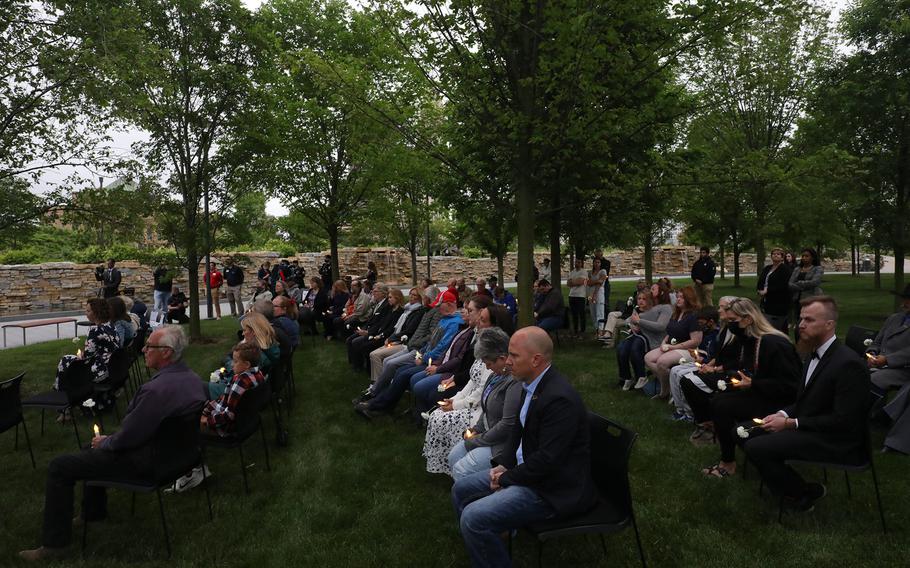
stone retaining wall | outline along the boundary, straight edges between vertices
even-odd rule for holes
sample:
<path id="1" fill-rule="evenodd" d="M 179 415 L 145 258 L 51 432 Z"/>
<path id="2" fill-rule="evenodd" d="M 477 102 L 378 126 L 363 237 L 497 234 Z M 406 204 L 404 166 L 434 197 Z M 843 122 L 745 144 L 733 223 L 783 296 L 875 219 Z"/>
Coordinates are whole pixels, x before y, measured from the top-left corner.
<path id="1" fill-rule="evenodd" d="M 80 264 L 60 262 L 28 265 L 0 265 L 0 316 L 81 309 L 86 298 L 97 295 L 99 285 L 94 276 L 95 264 Z M 376 262 L 381 281 L 393 284 L 408 284 L 411 280 L 410 257 L 406 250 L 390 248 L 347 248 L 339 251 L 339 267 L 342 275 L 358 276 L 366 273 L 368 261 Z M 439 256 L 431 257 L 432 277 L 437 282 L 461 276 L 471 279 L 497 274 L 496 259 Z M 653 252 L 654 275 L 687 274 L 698 255 L 697 247 L 659 247 Z M 151 305 L 154 267 L 145 266 L 135 261 L 124 260 L 116 263 L 122 274 L 122 287 L 135 287 L 137 297 Z M 275 252 L 216 253 L 212 258 L 221 266 L 224 257 L 237 255 L 247 272 L 243 295 L 251 297 L 257 268 L 267 260 L 274 264 L 282 258 Z M 644 275 L 642 249 L 607 253 L 612 265 L 611 274 L 617 276 Z M 287 259 L 298 260 L 308 276 L 315 276 L 326 252 L 316 253 L 301 253 Z M 505 258 L 504 269 L 506 281 L 512 281 L 517 271 L 517 254 L 511 253 Z M 826 271 L 850 271 L 849 259 L 825 260 Z M 741 254 L 741 272 L 755 272 L 755 254 Z M 418 256 L 418 277 L 425 276 L 426 256 Z M 185 291 L 187 285 L 186 270 L 174 282 Z M 538 267 L 548 254 L 536 252 L 535 257 Z M 732 275 L 732 255 L 726 258 L 727 272 Z M 569 268 L 566 260 L 563 264 L 563 278 Z M 204 286 L 200 284 L 200 297 L 204 296 Z M 200 280 L 203 270 L 200 265 Z"/>

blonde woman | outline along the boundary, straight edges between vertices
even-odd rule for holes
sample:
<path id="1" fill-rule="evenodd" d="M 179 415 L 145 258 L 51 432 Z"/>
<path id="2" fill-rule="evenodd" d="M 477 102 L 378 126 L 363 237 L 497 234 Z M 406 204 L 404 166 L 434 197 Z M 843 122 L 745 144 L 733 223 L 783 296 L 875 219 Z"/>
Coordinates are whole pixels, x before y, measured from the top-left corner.
<path id="1" fill-rule="evenodd" d="M 241 322 L 243 342 L 255 344 L 260 348 L 261 354 L 257 367 L 267 376 L 269 370 L 280 360 L 280 351 L 275 332 L 266 317 L 255 311 L 247 314 Z M 208 382 L 209 400 L 217 400 L 221 395 L 230 382 L 230 373 L 224 373 L 218 382 Z M 228 356 L 222 366 L 227 369 L 232 369 L 232 356 Z"/>
<path id="2" fill-rule="evenodd" d="M 786 336 L 769 323 L 754 302 L 745 298 L 738 298 L 731 301 L 726 312 L 726 330 L 734 336 L 740 348 L 738 359 L 725 364 L 724 370 L 732 378 L 725 380 L 723 389 L 715 382 L 718 391 L 712 394 L 705 393 L 685 378 L 680 383 L 697 422 L 707 432 L 712 432 L 721 447 L 720 462 L 701 471 L 707 476 L 723 478 L 736 472 L 734 428 L 737 422 L 763 417 L 792 403 L 796 397 L 798 381 L 801 373 L 801 362 L 794 347 Z"/>

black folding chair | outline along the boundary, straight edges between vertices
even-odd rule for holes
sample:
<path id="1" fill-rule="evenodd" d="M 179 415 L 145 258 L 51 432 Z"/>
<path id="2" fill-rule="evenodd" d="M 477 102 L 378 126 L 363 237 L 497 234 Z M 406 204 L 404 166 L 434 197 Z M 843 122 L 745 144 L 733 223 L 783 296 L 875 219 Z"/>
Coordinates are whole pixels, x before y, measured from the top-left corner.
<path id="1" fill-rule="evenodd" d="M 208 485 L 205 481 L 205 471 L 200 443 L 199 422 L 199 413 L 192 413 L 188 415 L 167 418 L 160 424 L 152 441 L 152 460 L 153 468 L 146 477 L 129 479 L 93 479 L 84 481 L 85 487 L 97 487 L 126 490 L 132 493 L 131 513 L 135 514 L 135 497 L 137 493 L 156 493 L 158 501 L 168 558 L 172 555 L 162 496 L 162 489 L 171 486 L 181 477 L 196 467 L 203 467 L 203 485 L 207 501 L 210 520 L 214 519 Z M 84 554 L 87 543 L 88 518 L 83 522 L 82 549 Z"/>
<path id="2" fill-rule="evenodd" d="M 23 417 L 20 393 L 21 382 L 25 375 L 24 372 L 11 379 L 0 383 L 0 433 L 5 432 L 14 427 L 15 427 L 15 436 L 14 449 L 18 451 L 18 427 L 20 423 L 22 424 L 33 468 L 36 468 L 35 461 L 27 429 L 27 425 Z"/>
<path id="3" fill-rule="evenodd" d="M 246 493 L 250 493 L 246 471 L 246 464 L 242 448 L 245 441 L 258 431 L 261 433 L 267 469 L 271 471 L 267 444 L 260 414 L 261 410 L 271 402 L 271 389 L 269 383 L 265 382 L 243 394 L 235 412 L 234 432 L 222 437 L 217 434 L 203 434 L 201 438 L 204 448 L 214 447 L 228 449 L 238 448 L 242 474 Z"/>
<path id="4" fill-rule="evenodd" d="M 634 513 L 629 478 L 629 463 L 632 447 L 637 437 L 636 433 L 602 416 L 589 412 L 588 419 L 591 436 L 591 460 L 592 476 L 598 490 L 598 499 L 596 505 L 586 513 L 569 518 L 555 519 L 531 524 L 521 529 L 536 538 L 538 555 L 538 566 L 541 565 L 543 546 L 546 541 L 563 536 L 599 534 L 605 556 L 607 551 L 603 535 L 617 533 L 630 526 L 633 527 L 642 566 L 646 566 L 642 545 Z M 509 542 L 511 551 L 511 535 Z"/>
<path id="5" fill-rule="evenodd" d="M 130 375 L 130 369 L 133 363 L 134 357 L 132 351 L 128 348 L 120 348 L 113 352 L 108 364 L 108 377 L 104 382 L 93 383 L 93 398 L 100 400 L 111 400 L 114 412 L 118 422 L 121 420 L 117 404 L 116 395 L 121 389 L 125 389 Z"/>
<path id="6" fill-rule="evenodd" d="M 83 402 L 91 397 L 94 389 L 93 380 L 90 368 L 84 360 L 77 360 L 70 364 L 61 378 L 59 384 L 60 390 L 56 391 L 52 390 L 35 395 L 22 401 L 22 408 L 40 408 L 42 412 L 41 417 L 41 434 L 44 435 L 45 410 L 61 412 L 71 411 L 72 421 L 78 447 L 82 448 L 77 422 L 77 415 L 75 411 L 79 409 Z"/>
<path id="7" fill-rule="evenodd" d="M 854 325 L 849 328 L 845 341 L 845 345 L 850 348 L 862 357 L 864 357 L 867 348 L 865 345 L 865 340 L 874 340 L 877 334 L 876 330 Z"/>

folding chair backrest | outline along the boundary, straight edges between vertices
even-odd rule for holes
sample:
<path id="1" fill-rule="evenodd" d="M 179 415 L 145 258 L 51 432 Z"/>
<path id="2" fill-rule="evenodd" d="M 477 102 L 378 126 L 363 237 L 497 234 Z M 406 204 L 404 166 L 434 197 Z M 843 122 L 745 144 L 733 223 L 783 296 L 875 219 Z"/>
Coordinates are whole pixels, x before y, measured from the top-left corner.
<path id="1" fill-rule="evenodd" d="M 612 421 L 589 411 L 589 419 L 592 472 L 595 484 L 602 498 L 618 507 L 625 514 L 630 514 L 632 504 L 628 472 L 631 449 L 637 437 L 636 433 Z"/>
<path id="2" fill-rule="evenodd" d="M 20 389 L 22 379 L 24 378 L 25 372 L 24 372 L 11 379 L 0 383 L 0 432 L 3 432 L 20 422 L 22 414 L 21 408 Z"/>
<path id="3" fill-rule="evenodd" d="M 845 341 L 845 345 L 853 350 L 862 357 L 864 354 L 867 348 L 864 343 L 868 339 L 874 340 L 875 336 L 877 335 L 877 331 L 860 326 L 852 325 L 848 330 L 847 336 Z"/>
<path id="4" fill-rule="evenodd" d="M 129 374 L 129 369 L 133 360 L 133 356 L 130 350 L 126 347 L 115 350 L 112 354 L 108 364 L 108 377 L 107 382 L 116 387 L 122 386 L 128 378 Z"/>
<path id="5" fill-rule="evenodd" d="M 267 374 L 267 380 L 271 387 L 272 392 L 279 393 L 282 391 L 286 383 L 287 373 L 286 368 L 286 361 L 283 356 L 279 361 L 275 362 Z"/>
<path id="6" fill-rule="evenodd" d="M 199 421 L 201 414 L 201 407 L 199 411 L 185 415 L 168 417 L 161 422 L 152 440 L 152 474 L 155 481 L 160 484 L 166 484 L 186 473 L 200 463 L 200 432 Z"/>
<path id="7" fill-rule="evenodd" d="M 245 392 L 242 396 L 235 412 L 235 422 L 234 433 L 238 435 L 242 436 L 254 431 L 259 419 L 259 412 L 270 403 L 271 397 L 271 388 L 269 382 L 267 381 L 258 386 Z"/>

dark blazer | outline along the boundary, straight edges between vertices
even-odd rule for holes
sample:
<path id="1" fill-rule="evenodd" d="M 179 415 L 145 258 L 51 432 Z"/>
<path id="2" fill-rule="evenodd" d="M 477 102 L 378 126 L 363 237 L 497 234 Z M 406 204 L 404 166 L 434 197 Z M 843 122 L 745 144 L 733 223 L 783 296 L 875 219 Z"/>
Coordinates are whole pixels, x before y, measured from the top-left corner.
<path id="1" fill-rule="evenodd" d="M 393 333 L 395 325 L 403 312 L 403 307 L 398 307 L 393 310 L 390 308 L 385 311 L 384 317 L 368 328 L 368 334 L 379 338 L 383 338 L 387 337 Z"/>
<path id="2" fill-rule="evenodd" d="M 801 366 L 801 362 L 795 348 L 786 337 L 770 334 L 763 337 L 759 348 L 757 368 L 753 374 L 751 390 L 768 402 L 776 404 L 780 407 L 791 403 L 796 399 Z M 754 349 L 754 340 L 744 340 L 745 349 Z"/>
<path id="3" fill-rule="evenodd" d="M 867 366 L 853 350 L 836 341 L 829 348 L 817 365 L 809 382 L 805 385 L 805 377 L 808 370 L 808 360 L 803 367 L 796 403 L 783 408 L 787 415 L 798 420 L 798 431 L 817 433 L 820 442 L 837 454 L 863 451 L 866 432 L 866 418 L 869 406 L 870 376 Z"/>
<path id="4" fill-rule="evenodd" d="M 562 516 L 587 511 L 595 504 L 597 497 L 591 473 L 588 413 L 580 396 L 562 375 L 551 367 L 542 378 L 532 398 L 523 428 L 519 417 L 511 433 L 510 440 L 498 463 L 508 468 L 500 477 L 500 486 L 520 485 L 533 489 Z M 523 463 L 517 466 L 515 456 L 520 442 L 522 446 Z M 523 391 L 519 411 L 528 393 Z"/>
<path id="5" fill-rule="evenodd" d="M 344 310 L 349 298 L 349 294 L 345 292 L 341 293 L 335 294 L 329 298 L 329 305 L 326 311 L 330 313 L 325 316 L 327 317 L 339 317 L 344 314 Z"/>
<path id="6" fill-rule="evenodd" d="M 376 335 L 371 330 L 376 329 L 377 334 L 379 328 L 392 310 L 387 299 L 382 301 L 381 305 L 375 306 L 371 309 L 370 315 L 366 322 L 360 326 L 362 329 L 366 329 L 369 335 Z"/>
<path id="7" fill-rule="evenodd" d="M 771 272 L 770 276 L 768 277 L 767 294 L 761 298 L 761 307 L 764 312 L 771 315 L 782 316 L 788 315 L 791 305 L 791 293 L 789 287 L 790 269 L 785 263 L 781 263 L 775 271 L 771 271 L 772 265 L 765 266 L 757 282 L 757 290 L 761 290 L 767 276 Z"/>
<path id="8" fill-rule="evenodd" d="M 412 337 L 416 331 L 424 315 L 429 309 L 427 306 L 421 306 L 411 311 L 406 318 L 400 332 L 401 333 L 393 334 L 389 337 L 390 341 L 401 341 L 402 336 Z"/>

